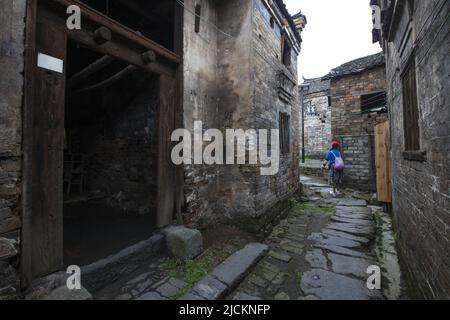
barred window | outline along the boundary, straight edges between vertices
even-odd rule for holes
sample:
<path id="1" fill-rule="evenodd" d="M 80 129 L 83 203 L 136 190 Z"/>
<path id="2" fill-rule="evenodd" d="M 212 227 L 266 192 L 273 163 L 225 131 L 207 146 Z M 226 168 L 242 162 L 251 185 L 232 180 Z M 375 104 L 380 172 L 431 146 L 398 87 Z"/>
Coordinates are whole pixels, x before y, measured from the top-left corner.
<path id="1" fill-rule="evenodd" d="M 279 117 L 279 132 L 280 138 L 280 153 L 283 154 L 289 154 L 290 152 L 290 116 L 289 114 L 280 112 Z"/>
<path id="2" fill-rule="evenodd" d="M 402 75 L 403 99 L 404 128 L 405 142 L 405 151 L 420 151 L 419 119 L 417 95 L 416 74 L 415 61 L 414 56 L 406 67 Z"/>

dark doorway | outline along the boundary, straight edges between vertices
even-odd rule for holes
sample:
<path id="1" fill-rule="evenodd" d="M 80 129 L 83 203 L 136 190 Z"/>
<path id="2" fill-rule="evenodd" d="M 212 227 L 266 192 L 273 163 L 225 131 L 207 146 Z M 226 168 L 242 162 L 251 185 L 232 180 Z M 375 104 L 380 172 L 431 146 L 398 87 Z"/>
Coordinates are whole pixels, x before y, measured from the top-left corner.
<path id="1" fill-rule="evenodd" d="M 64 265 L 85 265 L 112 254 L 149 237 L 156 227 L 157 165 L 158 154 L 157 131 L 157 118 L 159 99 L 159 77 L 122 61 L 101 55 L 69 40 L 67 48 L 64 157 L 64 200 L 63 204 L 64 238 Z"/>
<path id="2" fill-rule="evenodd" d="M 27 2 L 26 75 L 24 126 L 23 213 L 21 268 L 24 288 L 34 279 L 62 269 L 64 265 L 75 264 L 82 265 L 105 257 L 148 237 L 156 227 L 163 227 L 173 222 L 174 208 L 181 209 L 183 172 L 175 169 L 170 160 L 170 133 L 182 123 L 181 85 L 182 41 L 182 9 L 171 1 L 110 1 L 117 3 L 145 6 L 141 13 L 125 14 L 120 7 L 92 8 L 78 1 L 72 1 L 83 9 L 83 28 L 79 30 L 67 30 L 65 1 L 41 0 Z M 86 1 L 93 6 L 99 1 Z M 148 19 L 158 15 L 159 19 Z M 163 44 L 153 41 L 150 36 Z"/>

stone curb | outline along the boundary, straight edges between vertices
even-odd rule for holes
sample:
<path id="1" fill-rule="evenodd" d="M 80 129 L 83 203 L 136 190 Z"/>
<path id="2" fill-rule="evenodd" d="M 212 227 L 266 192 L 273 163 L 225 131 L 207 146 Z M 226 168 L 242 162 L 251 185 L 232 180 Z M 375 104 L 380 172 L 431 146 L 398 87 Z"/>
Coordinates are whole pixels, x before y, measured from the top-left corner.
<path id="1" fill-rule="evenodd" d="M 125 249 L 116 254 L 88 265 L 81 267 L 82 281 L 87 290 L 94 292 L 103 287 L 115 281 L 119 278 L 124 276 L 130 274 L 140 267 L 143 262 L 161 253 L 165 250 L 165 243 L 164 236 L 160 234 L 155 234 L 150 238 Z"/>
<path id="2" fill-rule="evenodd" d="M 222 263 L 214 269 L 212 273 L 206 276 L 196 284 L 192 290 L 177 300 L 216 300 L 223 299 L 226 295 L 237 287 L 242 279 L 246 276 L 257 263 L 268 251 L 269 247 L 266 245 L 258 243 L 247 244 L 243 249 L 236 252 L 229 257 Z"/>

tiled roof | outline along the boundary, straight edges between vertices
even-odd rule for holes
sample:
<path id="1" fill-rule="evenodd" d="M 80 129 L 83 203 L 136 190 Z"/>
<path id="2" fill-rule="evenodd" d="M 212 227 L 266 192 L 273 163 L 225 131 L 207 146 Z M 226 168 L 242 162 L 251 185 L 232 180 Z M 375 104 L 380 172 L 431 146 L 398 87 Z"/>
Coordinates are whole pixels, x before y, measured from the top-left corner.
<path id="1" fill-rule="evenodd" d="M 324 77 L 324 79 L 334 79 L 349 75 L 360 73 L 364 71 L 385 65 L 385 57 L 382 52 L 376 54 L 354 60 L 346 63 L 332 70 L 329 74 Z"/>
<path id="2" fill-rule="evenodd" d="M 309 87 L 308 94 L 316 93 L 321 92 L 326 92 L 330 90 L 330 80 L 325 79 L 321 77 L 320 78 L 306 79 L 304 79 L 304 81 L 303 85 L 308 85 Z"/>

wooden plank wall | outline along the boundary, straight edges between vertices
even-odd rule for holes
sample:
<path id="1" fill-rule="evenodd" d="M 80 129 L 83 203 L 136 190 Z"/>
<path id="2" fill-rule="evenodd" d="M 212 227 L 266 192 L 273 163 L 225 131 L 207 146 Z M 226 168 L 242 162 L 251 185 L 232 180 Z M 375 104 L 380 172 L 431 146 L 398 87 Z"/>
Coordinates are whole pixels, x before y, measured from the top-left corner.
<path id="1" fill-rule="evenodd" d="M 392 203 L 391 167 L 390 160 L 390 128 L 389 121 L 387 120 L 381 123 L 380 123 L 375 126 L 375 146 L 376 160 L 375 158 L 376 165 L 377 187 L 377 193 L 378 201 L 386 203 Z"/>

